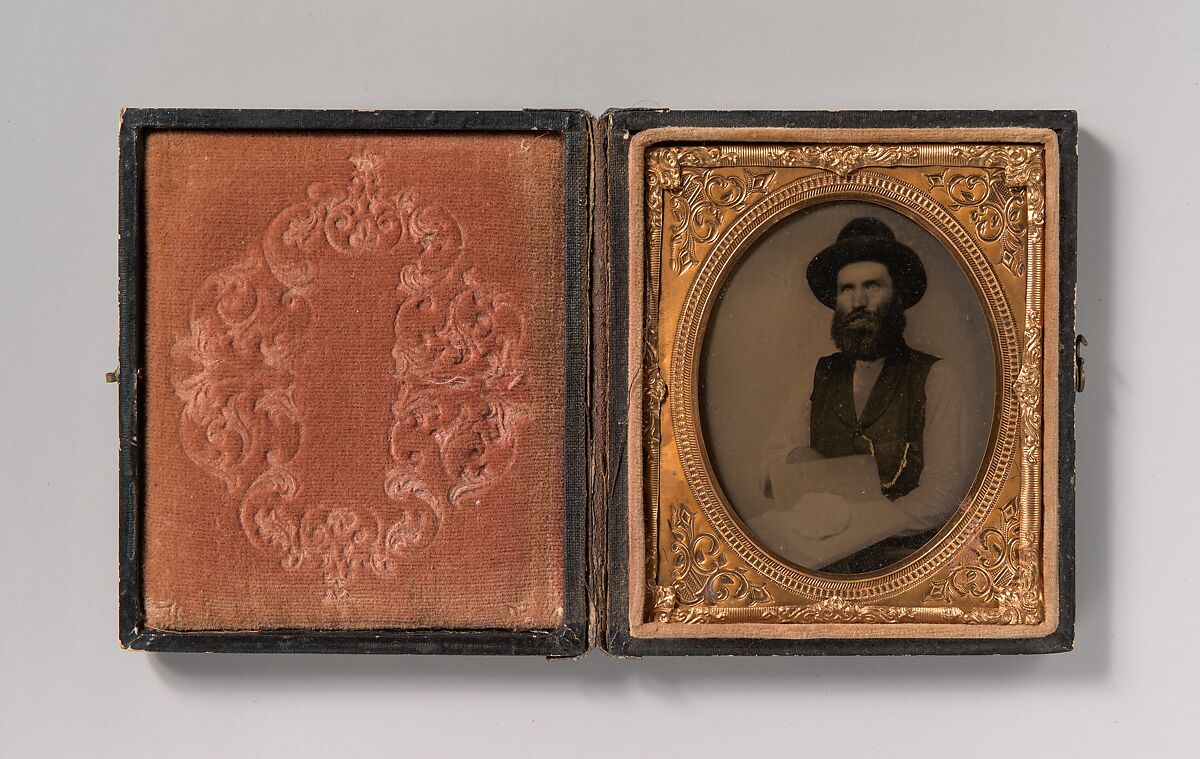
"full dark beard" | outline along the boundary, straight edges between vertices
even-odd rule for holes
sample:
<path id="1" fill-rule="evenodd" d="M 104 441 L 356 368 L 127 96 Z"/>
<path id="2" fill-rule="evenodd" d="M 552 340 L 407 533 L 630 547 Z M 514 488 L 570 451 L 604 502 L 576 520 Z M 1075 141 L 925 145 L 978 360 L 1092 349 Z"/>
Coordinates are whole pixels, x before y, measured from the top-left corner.
<path id="1" fill-rule="evenodd" d="M 903 342 L 903 334 L 906 324 L 904 309 L 893 299 L 874 313 L 863 308 L 847 312 L 836 311 L 832 320 L 831 334 L 837 348 L 852 359 L 867 361 L 874 360 L 894 352 Z"/>

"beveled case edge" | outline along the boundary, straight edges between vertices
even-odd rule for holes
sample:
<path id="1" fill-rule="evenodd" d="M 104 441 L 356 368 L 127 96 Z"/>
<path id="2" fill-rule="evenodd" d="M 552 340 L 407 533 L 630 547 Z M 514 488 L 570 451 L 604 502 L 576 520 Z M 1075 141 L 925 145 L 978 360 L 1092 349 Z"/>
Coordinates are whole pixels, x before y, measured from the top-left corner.
<path id="1" fill-rule="evenodd" d="M 639 132 L 660 127 L 740 127 L 832 129 L 941 128 L 1004 128 L 1017 127 L 1050 129 L 1058 136 L 1059 180 L 1058 428 L 1058 626 L 1052 633 L 1036 638 L 824 638 L 802 639 L 709 637 L 695 638 L 639 638 L 632 635 L 629 614 L 629 569 L 626 484 L 617 453 L 625 450 L 628 421 L 629 388 L 622 382 L 609 382 L 609 460 L 618 462 L 604 484 L 607 498 L 605 563 L 609 590 L 605 610 L 605 650 L 621 656 L 707 654 L 942 654 L 1047 653 L 1071 650 L 1074 638 L 1074 395 L 1075 295 L 1076 275 L 1077 115 L 1072 111 L 908 111 L 710 112 L 655 110 L 613 110 L 603 114 L 598 132 L 612 135 L 603 154 L 608 176 L 602 190 L 608 202 L 608 268 L 611 272 L 611 298 L 607 314 L 610 332 L 609 378 L 627 378 L 628 320 L 629 251 L 628 175 L 631 137 Z"/>
<path id="2" fill-rule="evenodd" d="M 122 110 L 119 138 L 118 270 L 119 284 L 118 410 L 119 420 L 119 556 L 118 560 L 119 640 L 122 647 L 148 651 L 197 652 L 483 654 L 579 656 L 588 650 L 589 600 L 587 594 L 589 372 L 590 192 L 592 161 L 592 117 L 582 110 L 468 111 L 343 111 L 192 109 L 129 109 Z M 308 629 L 223 632 L 171 632 L 145 629 L 142 605 L 140 519 L 142 504 L 142 468 L 138 441 L 142 433 L 143 301 L 142 250 L 142 147 L 144 135 L 154 129 L 357 131 L 557 131 L 565 136 L 564 246 L 564 620 L 559 628 L 515 631 L 487 629 L 380 629 L 343 631 Z"/>

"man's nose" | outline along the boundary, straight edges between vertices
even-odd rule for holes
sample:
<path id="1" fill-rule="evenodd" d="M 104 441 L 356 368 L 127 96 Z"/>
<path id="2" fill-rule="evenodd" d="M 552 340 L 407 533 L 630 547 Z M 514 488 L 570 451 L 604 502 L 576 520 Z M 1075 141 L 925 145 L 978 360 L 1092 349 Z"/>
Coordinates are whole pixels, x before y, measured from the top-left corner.
<path id="1" fill-rule="evenodd" d="M 855 308 L 865 308 L 867 304 L 867 297 L 865 288 L 853 288 L 851 295 L 851 305 Z"/>

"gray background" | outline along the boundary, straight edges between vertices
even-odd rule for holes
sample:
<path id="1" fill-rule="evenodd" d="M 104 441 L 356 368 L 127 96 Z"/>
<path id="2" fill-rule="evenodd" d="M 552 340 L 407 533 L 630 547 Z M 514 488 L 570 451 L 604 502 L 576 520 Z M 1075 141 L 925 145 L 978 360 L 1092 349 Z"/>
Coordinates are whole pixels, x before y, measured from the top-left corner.
<path id="1" fill-rule="evenodd" d="M 623 4 L 549 2 L 460 6 L 449 3 L 181 3 L 40 5 L 12 0 L 0 15 L 0 335 L 3 339 L 0 592 L 0 756 L 62 756 L 547 755 L 911 755 L 939 744 L 956 755 L 1192 755 L 1198 667 L 1196 575 L 1200 520 L 1195 476 L 1194 325 L 1199 277 L 1195 224 L 1200 16 L 1195 3 L 909 2 Z M 582 661 L 353 657 L 149 655 L 119 651 L 116 641 L 116 391 L 101 380 L 116 361 L 116 139 L 119 108 L 134 106 L 414 108 L 669 106 L 675 108 L 1076 108 L 1080 116 L 1080 322 L 1088 338 L 1089 388 L 1079 401 L 1078 651 L 1051 657 L 620 661 L 594 653 Z"/>

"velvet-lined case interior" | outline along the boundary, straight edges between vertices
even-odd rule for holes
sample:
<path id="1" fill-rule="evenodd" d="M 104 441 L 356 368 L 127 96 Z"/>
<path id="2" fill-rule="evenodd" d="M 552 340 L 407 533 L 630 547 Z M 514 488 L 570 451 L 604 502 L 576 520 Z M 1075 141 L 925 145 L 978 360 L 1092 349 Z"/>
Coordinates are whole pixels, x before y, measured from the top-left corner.
<path id="1" fill-rule="evenodd" d="M 538 629 L 559 626 L 563 618 L 563 141 L 554 133 L 334 133 L 162 130 L 146 136 L 143 160 L 145 308 L 143 566 L 143 602 L 147 627 L 164 630 L 357 629 L 379 628 Z"/>

